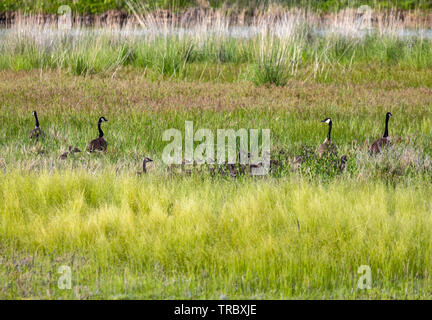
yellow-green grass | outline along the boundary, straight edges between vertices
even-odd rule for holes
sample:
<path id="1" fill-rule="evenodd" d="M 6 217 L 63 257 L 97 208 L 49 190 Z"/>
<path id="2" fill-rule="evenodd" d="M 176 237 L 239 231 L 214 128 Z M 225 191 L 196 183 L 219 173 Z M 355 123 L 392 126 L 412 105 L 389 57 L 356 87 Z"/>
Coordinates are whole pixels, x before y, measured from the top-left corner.
<path id="1" fill-rule="evenodd" d="M 0 297 L 8 298 L 277 298 L 430 298 L 432 258 L 431 249 L 432 238 L 431 185 L 423 183 L 390 187 L 378 182 L 354 183 L 340 179 L 325 185 L 290 179 L 255 181 L 214 181 L 199 178 L 161 179 L 151 175 L 139 178 L 108 171 L 94 176 L 85 171 L 64 171 L 26 175 L 16 171 L 0 175 L 0 234 L 2 258 L 0 269 Z M 58 268 L 64 264 L 72 268 L 72 290 L 58 289 Z M 372 271 L 372 290 L 358 290 L 358 267 L 368 265 Z"/>

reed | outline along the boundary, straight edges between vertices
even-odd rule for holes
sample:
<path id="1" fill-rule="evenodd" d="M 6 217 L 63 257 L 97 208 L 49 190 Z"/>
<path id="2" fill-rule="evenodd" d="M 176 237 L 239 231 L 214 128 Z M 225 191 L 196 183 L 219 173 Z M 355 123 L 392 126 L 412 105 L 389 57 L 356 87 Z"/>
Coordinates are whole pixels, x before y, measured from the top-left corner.
<path id="1" fill-rule="evenodd" d="M 287 78 L 327 80 L 332 72 L 353 72 L 363 69 L 364 65 L 371 63 L 402 66 L 414 69 L 430 69 L 432 58 L 432 38 L 420 30 L 415 36 L 404 36 L 405 30 L 396 12 L 380 19 L 375 25 L 365 29 L 361 18 L 356 17 L 355 11 L 342 11 L 325 23 L 318 23 L 311 12 L 303 10 L 281 12 L 275 16 L 267 13 L 257 17 L 250 25 L 231 25 L 228 16 L 215 11 L 190 19 L 156 17 L 151 14 L 136 14 L 138 26 L 129 25 L 122 29 L 114 28 L 97 29 L 77 28 L 64 31 L 56 29 L 55 25 L 36 25 L 26 21 L 1 32 L 0 69 L 24 70 L 37 69 L 64 69 L 75 75 L 104 74 L 112 76 L 121 68 L 129 67 L 145 70 L 147 75 L 159 75 L 163 77 L 185 79 L 200 79 L 207 68 L 221 68 L 234 65 L 236 70 L 232 78 L 252 81 L 258 84 L 286 85 Z"/>

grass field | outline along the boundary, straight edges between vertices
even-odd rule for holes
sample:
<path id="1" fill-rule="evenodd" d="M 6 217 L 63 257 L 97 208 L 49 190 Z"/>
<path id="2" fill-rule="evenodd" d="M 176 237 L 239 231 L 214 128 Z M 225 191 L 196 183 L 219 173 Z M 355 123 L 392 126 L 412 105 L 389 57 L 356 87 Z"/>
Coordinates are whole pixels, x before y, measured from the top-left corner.
<path id="1" fill-rule="evenodd" d="M 46 30 L 12 29 L 0 34 L 0 215 L 0 298 L 138 299 L 238 299 L 431 299 L 432 179 L 432 96 L 431 39 L 424 36 L 401 38 L 394 31 L 373 33 L 365 37 L 335 32 L 322 37 L 299 27 L 281 35 L 272 30 L 251 38 L 209 37 L 206 30 L 194 37 L 163 34 L 155 37 L 115 36 L 114 30 L 75 37 L 49 34 Z M 239 175 L 235 178 L 222 174 L 211 175 L 204 165 L 187 174 L 179 170 L 170 174 L 162 160 L 164 130 L 174 128 L 184 132 L 185 121 L 193 121 L 195 129 L 271 129 L 271 158 L 280 160 L 281 168 L 264 177 Z M 103 126 L 108 146 L 107 153 L 78 153 L 62 161 L 58 157 L 71 145 L 85 151 L 90 140 L 97 137 L 97 120 L 101 115 L 109 119 Z M 368 152 L 373 141 L 382 136 L 386 111 L 393 113 L 389 126 L 392 147 L 373 157 Z M 319 122 L 328 116 L 333 120 L 332 139 L 338 147 L 338 155 L 320 158 L 315 153 L 327 134 L 327 125 Z M 31 141 L 28 134 L 34 127 L 32 111 L 37 109 L 45 140 Z M 360 266 L 371 267 L 371 289 L 359 289 Z M 62 265 L 71 269 L 71 289 L 61 289 Z M 145 155 L 155 160 L 145 175 L 137 175 Z M 340 173 L 336 166 L 342 153 L 348 157 L 346 169 Z M 298 169 L 293 164 L 299 154 L 305 159 Z"/>
<path id="2" fill-rule="evenodd" d="M 430 141 L 432 96 L 429 88 L 382 84 L 344 85 L 292 82 L 285 87 L 258 87 L 251 83 L 230 84 L 213 82 L 151 81 L 130 70 L 115 79 L 100 77 L 77 77 L 61 72 L 35 72 L 1 72 L 0 97 L 2 101 L 0 154 L 3 171 L 0 181 L 1 242 L 2 260 L 0 271 L 2 298 L 222 298 L 430 298 L 430 175 Z M 165 128 L 183 128 L 185 120 L 194 120 L 196 127 L 259 127 L 272 129 L 272 147 L 294 156 L 306 148 L 319 146 L 326 134 L 326 127 L 318 121 L 330 115 L 334 122 L 334 140 L 349 159 L 347 170 L 342 174 L 330 172 L 316 159 L 298 172 L 287 171 L 264 178 L 242 177 L 235 179 L 197 174 L 168 176 L 160 157 L 164 144 L 160 137 Z M 103 114 L 110 120 L 104 127 L 109 146 L 107 155 L 79 154 L 64 161 L 56 159 L 70 143 L 83 149 L 96 134 L 96 119 Z M 384 113 L 388 110 L 394 114 L 390 128 L 391 137 L 402 137 L 389 154 L 372 159 L 360 145 L 382 135 Z M 34 127 L 32 109 L 38 109 L 41 123 L 48 137 L 43 143 L 31 144 L 27 133 Z M 359 265 L 369 265 L 373 273 L 373 290 L 358 290 L 357 285 Z M 73 290 L 58 290 L 58 267 L 64 265 L 72 267 Z M 155 158 L 155 167 L 144 177 L 135 176 L 144 155 Z"/>

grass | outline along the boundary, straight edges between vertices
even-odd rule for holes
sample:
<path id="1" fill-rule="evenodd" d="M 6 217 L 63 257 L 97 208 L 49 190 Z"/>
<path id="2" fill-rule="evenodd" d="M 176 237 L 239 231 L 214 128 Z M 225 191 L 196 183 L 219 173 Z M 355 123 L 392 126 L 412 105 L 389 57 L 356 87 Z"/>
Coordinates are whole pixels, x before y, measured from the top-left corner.
<path id="1" fill-rule="evenodd" d="M 152 81 L 132 70 L 118 73 L 116 78 L 72 76 L 61 71 L 3 71 L 0 75 L 1 122 L 5 124 L 0 129 L 0 252 L 0 298 L 136 299 L 194 298 L 353 299 L 408 299 L 430 298 L 431 230 L 430 193 L 430 164 L 431 98 L 427 88 L 403 86 L 403 82 L 389 84 L 322 84 L 290 80 L 286 87 L 258 87 L 246 81 L 234 84 L 216 82 Z M 160 159 L 164 144 L 160 139 L 163 130 L 173 127 L 182 130 L 185 120 L 193 120 L 196 128 L 271 128 L 273 150 L 284 150 L 290 157 L 317 147 L 326 135 L 326 127 L 318 121 L 330 115 L 334 120 L 333 140 L 350 159 L 343 175 L 326 169 L 327 162 L 312 157 L 299 172 L 288 170 L 264 178 L 240 177 L 236 179 L 197 173 L 190 176 L 167 174 Z M 109 120 L 104 127 L 109 145 L 107 155 L 78 154 L 64 161 L 56 159 L 71 144 L 84 148 L 96 134 L 96 120 L 103 113 Z M 381 156 L 372 159 L 361 145 L 382 135 L 384 116 L 387 109 L 393 112 L 389 130 L 396 146 Z M 36 144 L 29 142 L 28 133 L 34 125 L 31 113 L 36 108 L 48 139 Z M 372 271 L 372 290 L 357 289 L 358 267 L 368 264 Z M 72 269 L 72 290 L 58 289 L 59 269 L 64 264 Z M 154 157 L 155 165 L 146 176 L 137 177 L 143 155 Z"/>
<path id="2" fill-rule="evenodd" d="M 303 0 L 256 1 L 232 0 L 211 0 L 206 2 L 206 5 L 213 8 L 228 7 L 237 7 L 251 10 L 265 6 L 270 6 L 275 4 L 287 7 L 306 7 L 325 12 L 339 10 L 347 7 L 364 5 L 368 5 L 374 8 L 395 8 L 405 10 L 409 10 L 418 9 L 423 10 L 430 9 L 431 5 L 425 0 L 404 0 L 356 1 L 346 1 L 324 0 L 317 1 Z M 51 0 L 21 1 L 18 3 L 12 0 L 3 0 L 0 4 L 0 12 L 21 10 L 26 13 L 42 12 L 45 13 L 57 13 L 58 8 L 62 5 L 69 5 L 73 11 L 82 14 L 99 14 L 111 10 L 128 10 L 127 1 L 107 0 L 79 0 L 75 1 L 69 0 Z M 150 10 L 161 9 L 182 9 L 197 6 L 198 2 L 194 0 L 145 0 L 132 0 L 136 3 L 141 4 Z"/>
<path id="3" fill-rule="evenodd" d="M 80 171 L 29 175 L 11 172 L 1 177 L 0 188 L 2 223 L 1 231 L 2 255 L 0 295 L 4 298 L 158 298 L 277 298 L 430 298 L 431 236 L 430 187 L 427 183 L 393 188 L 379 183 L 352 184 L 341 179 L 325 186 L 287 179 L 275 181 L 215 182 L 198 178 L 186 178 L 163 181 L 151 176 L 140 179 L 105 171 L 104 175 L 94 176 Z M 356 271 L 360 265 L 369 265 L 372 269 L 373 289 L 362 291 L 356 287 L 359 276 Z M 62 265 L 71 266 L 73 289 L 61 290 L 56 286 L 60 276 L 56 270 Z"/>
<path id="4" fill-rule="evenodd" d="M 291 81 L 287 87 L 258 87 L 248 83 L 233 84 L 204 82 L 194 82 L 150 81 L 135 73 L 118 73 L 118 79 L 108 79 L 101 77 L 83 78 L 56 72 L 41 73 L 37 71 L 18 73 L 8 71 L 1 75 L 7 80 L 0 85 L 2 105 L 1 121 L 9 124 L 0 128 L 1 143 L 0 150 L 6 165 L 27 170 L 28 168 L 89 167 L 101 170 L 108 164 L 119 163 L 127 171 L 136 171 L 143 156 L 150 156 L 159 162 L 166 143 L 161 140 L 163 131 L 172 127 L 184 131 L 185 120 L 193 121 L 195 129 L 208 128 L 215 132 L 219 128 L 267 128 L 271 130 L 272 153 L 275 157 L 282 149 L 288 157 L 293 157 L 319 145 L 325 137 L 327 128 L 319 121 L 330 116 L 334 122 L 333 139 L 340 148 L 340 152 L 348 154 L 352 165 L 350 174 L 355 176 L 361 173 L 369 176 L 370 170 L 358 171 L 371 161 L 362 156 L 365 152 L 364 146 L 382 135 L 385 111 L 390 111 L 395 115 L 390 124 L 390 129 L 399 159 L 407 158 L 403 173 L 412 166 L 422 171 L 421 175 L 429 176 L 427 163 L 430 156 L 429 133 L 431 129 L 430 112 L 431 100 L 426 87 L 408 88 L 399 85 L 374 83 L 355 85 L 316 84 Z M 84 149 L 97 134 L 96 121 L 103 114 L 109 121 L 104 127 L 110 147 L 108 153 L 103 157 L 80 156 L 75 161 L 58 162 L 57 157 L 71 145 Z M 34 125 L 32 110 L 38 110 L 41 124 L 48 137 L 45 142 L 36 144 L 29 141 L 28 134 Z M 381 165 L 385 165 L 384 156 Z"/>
<path id="5" fill-rule="evenodd" d="M 112 30 L 79 29 L 68 32 L 23 25 L 15 26 L 0 34 L 0 243 L 0 298 L 139 299 L 247 298 L 258 299 L 431 299 L 431 203 L 432 39 L 421 37 L 400 38 L 397 24 L 377 25 L 371 33 L 363 35 L 356 28 L 343 31 L 337 18 L 324 36 L 313 32 L 315 24 L 296 20 L 289 14 L 279 22 L 267 18 L 253 26 L 259 31 L 250 38 L 227 36 L 223 21 L 188 26 L 195 34 L 179 32 L 178 26 L 143 20 L 143 30 L 160 32 L 143 36 L 136 29 Z M 212 175 L 205 165 L 190 173 L 169 173 L 162 159 L 164 130 L 174 128 L 184 132 L 185 121 L 193 121 L 194 129 L 271 129 L 271 158 L 280 160 L 281 168 L 264 177 Z M 57 157 L 72 145 L 84 150 L 97 135 L 97 119 L 102 115 L 109 120 L 102 125 L 109 145 L 106 154 L 79 153 L 62 160 Z M 370 143 L 383 135 L 385 112 L 391 111 L 390 134 L 393 146 L 377 156 L 369 156 Z M 315 151 L 327 134 L 327 125 L 319 122 L 329 116 L 333 121 L 332 137 L 339 154 L 319 159 Z M 362 290 L 357 287 L 360 265 L 372 268 L 372 289 Z M 46 139 L 35 143 L 28 138 L 34 126 L 33 110 L 37 110 Z M 59 289 L 61 266 L 72 268 L 72 289 Z M 146 175 L 137 176 L 145 155 L 155 160 Z M 342 153 L 348 156 L 346 171 L 340 172 L 336 166 Z M 301 154 L 305 159 L 299 169 L 294 168 L 295 158 Z"/>
<path id="6" fill-rule="evenodd" d="M 232 33 L 227 15 L 217 12 L 194 22 L 171 22 L 145 14 L 140 15 L 140 28 L 127 26 L 123 29 L 75 29 L 71 31 L 61 31 L 54 25 L 39 26 L 32 24 L 18 24 L 0 34 L 0 70 L 64 70 L 73 75 L 87 76 L 95 74 L 114 76 L 121 69 L 134 69 L 145 74 L 149 79 L 174 79 L 199 81 L 218 80 L 225 82 L 249 81 L 258 84 L 285 86 L 289 79 L 323 82 L 345 81 L 344 73 L 361 75 L 360 79 L 350 78 L 355 81 L 369 81 L 377 76 L 376 65 L 379 72 L 403 69 L 404 75 L 426 72 L 432 67 L 432 40 L 419 31 L 415 36 L 403 37 L 404 25 L 395 14 L 378 16 L 379 23 L 367 32 L 357 26 L 356 13 L 352 10 L 337 15 L 327 23 L 319 23 L 313 13 L 303 10 L 282 12 L 279 21 L 268 12 L 243 30 L 240 37 Z M 431 86 L 430 77 L 415 78 L 425 86 Z M 386 73 L 385 80 L 393 80 Z"/>

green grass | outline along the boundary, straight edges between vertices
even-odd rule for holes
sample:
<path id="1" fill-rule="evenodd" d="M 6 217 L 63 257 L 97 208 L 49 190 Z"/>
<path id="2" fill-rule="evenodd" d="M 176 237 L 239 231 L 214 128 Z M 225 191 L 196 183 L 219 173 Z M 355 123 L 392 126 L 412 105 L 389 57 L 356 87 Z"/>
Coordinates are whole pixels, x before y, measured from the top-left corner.
<path id="1" fill-rule="evenodd" d="M 336 31 L 323 36 L 313 32 L 314 24 L 307 21 L 292 25 L 287 21 L 277 25 L 269 19 L 254 25 L 262 32 L 250 38 L 227 36 L 222 22 L 193 26 L 195 34 L 175 34 L 176 28 L 154 20 L 147 31 L 161 31 L 159 35 L 145 36 L 112 30 L 81 29 L 79 35 L 35 26 L 15 26 L 0 33 L 0 258 L 0 298 L 92 299 L 97 298 L 188 298 L 376 299 L 431 298 L 431 244 L 432 114 L 432 41 L 421 37 L 400 38 L 392 27 L 380 26 L 362 38 L 356 30 L 343 34 Z M 193 121 L 195 130 L 206 127 L 216 134 L 216 129 L 271 129 L 271 158 L 280 160 L 281 168 L 264 177 L 212 175 L 206 166 L 196 167 L 190 175 L 180 171 L 169 173 L 162 159 L 164 130 L 174 128 L 184 132 L 185 121 Z M 85 151 L 90 141 L 97 137 L 97 120 L 101 115 L 109 119 L 103 126 L 109 149 L 103 154 L 79 153 L 64 160 L 58 158 L 71 144 Z M 370 143 L 383 135 L 385 112 L 391 111 L 390 134 L 394 146 L 377 156 L 369 156 Z M 327 125 L 319 122 L 328 116 L 333 120 L 332 141 L 338 146 L 338 155 L 318 158 L 316 150 L 327 134 Z M 372 290 L 362 290 L 357 287 L 359 266 L 366 265 L 372 269 Z M 58 268 L 65 265 L 72 269 L 72 290 L 60 290 Z M 34 126 L 33 110 L 37 110 L 46 139 L 35 143 L 28 138 Z M 137 176 L 145 155 L 155 160 L 146 175 Z M 336 166 L 343 153 L 348 159 L 346 170 L 340 172 Z M 300 155 L 306 160 L 295 170 L 294 160 Z"/>
<path id="2" fill-rule="evenodd" d="M 134 69 L 118 71 L 114 79 L 98 75 L 76 76 L 60 71 L 4 71 L 0 73 L 0 189 L 0 298 L 90 299 L 103 298 L 189 299 L 194 298 L 407 299 L 431 298 L 431 239 L 431 158 L 432 101 L 427 87 L 406 85 L 406 79 L 395 77 L 390 81 L 354 84 L 304 82 L 290 79 L 286 87 L 258 86 L 248 82 L 191 82 L 175 80 L 150 80 Z M 265 177 L 211 177 L 208 173 L 168 174 L 160 156 L 165 145 L 161 140 L 162 132 L 169 128 L 184 129 L 184 120 L 193 120 L 195 128 L 271 128 L 273 158 L 282 149 L 286 154 L 284 170 Z M 334 119 L 333 138 L 341 153 L 348 154 L 348 167 L 342 174 L 334 170 L 330 159 L 309 158 L 299 171 L 292 171 L 288 160 L 297 155 L 314 151 L 326 136 L 326 125 L 319 121 L 326 117 Z M 103 126 L 109 146 L 106 154 L 78 154 L 63 161 L 56 158 L 71 144 L 84 149 L 97 134 L 96 121 L 102 114 L 110 121 Z M 385 111 L 391 111 L 390 133 L 395 146 L 379 157 L 370 157 L 364 144 L 382 135 Z M 372 271 L 372 290 L 357 289 L 358 267 L 368 264 Z M 27 135 L 34 125 L 32 110 L 37 110 L 46 140 L 32 144 Z M 72 290 L 58 289 L 59 266 L 68 265 L 72 271 Z M 145 176 L 136 176 L 143 156 L 151 156 L 156 162 Z M 404 71 L 395 66 L 394 73 Z"/>
<path id="3" fill-rule="evenodd" d="M 225 6 L 236 6 L 242 9 L 248 9 L 251 11 L 255 8 L 277 4 L 288 7 L 307 7 L 316 10 L 325 12 L 339 10 L 348 7 L 357 7 L 361 5 L 368 5 L 374 8 L 379 8 L 383 9 L 392 8 L 407 10 L 420 9 L 422 10 L 431 9 L 431 4 L 425 0 L 380 0 L 358 1 L 352 0 L 348 1 L 324 0 L 313 1 L 307 0 L 280 0 L 276 1 L 270 0 L 255 0 L 251 1 L 239 0 L 210 0 L 207 2 L 210 7 L 219 8 Z M 126 0 L 80 0 L 76 1 L 68 0 L 39 0 L 35 1 L 23 0 L 19 1 L 9 0 L 3 0 L 0 4 L 0 12 L 21 10 L 26 13 L 42 12 L 45 13 L 57 13 L 58 8 L 62 5 L 69 5 L 73 11 L 82 14 L 99 14 L 111 10 L 129 10 Z M 173 9 L 177 10 L 197 6 L 198 2 L 194 0 L 133 0 L 129 2 L 139 3 L 148 10 L 161 9 Z"/>
<path id="4" fill-rule="evenodd" d="M 432 229 L 430 202 L 430 184 L 421 183 L 393 188 L 374 182 L 355 184 L 342 180 L 322 185 L 287 179 L 258 181 L 213 181 L 196 178 L 169 179 L 164 181 L 151 175 L 141 178 L 119 175 L 106 169 L 104 174 L 95 176 L 85 171 L 32 174 L 27 175 L 17 172 L 1 173 L 0 187 L 1 239 L 2 263 L 0 268 L 1 298 L 213 298 L 406 298 L 430 298 L 431 239 Z M 356 271 L 363 264 L 372 268 L 373 289 L 362 291 L 356 287 L 359 276 Z M 58 269 L 62 264 L 72 268 L 72 290 L 61 290 L 57 287 Z"/>
<path id="5" fill-rule="evenodd" d="M 159 35 L 146 37 L 135 34 L 121 34 L 115 31 L 82 29 L 79 36 L 45 29 L 34 33 L 34 28 L 20 27 L 7 30 L 1 35 L 2 41 L 0 45 L 0 70 L 65 70 L 71 74 L 85 76 L 100 74 L 107 76 L 115 76 L 120 69 L 129 68 L 141 72 L 150 79 L 170 79 L 231 82 L 248 81 L 258 84 L 285 86 L 289 79 L 305 81 L 330 82 L 345 82 L 348 74 L 352 82 L 369 82 L 384 72 L 384 80 L 389 81 L 396 80 L 391 73 L 395 70 L 403 70 L 403 76 L 410 86 L 414 85 L 413 81 L 429 88 L 432 84 L 430 77 L 416 77 L 423 72 L 428 73 L 432 66 L 432 40 L 420 37 L 399 38 L 394 31 L 387 35 L 379 35 L 380 30 L 376 30 L 363 37 L 354 34 L 342 35 L 334 32 L 324 36 L 314 34 L 307 25 L 291 26 L 287 24 L 282 27 L 292 30 L 284 36 L 277 35 L 278 26 L 263 35 L 256 35 L 251 38 L 238 39 L 225 35 L 212 35 L 198 28 L 199 32 L 193 35 L 174 35 L 175 28 L 169 27 Z M 161 31 L 154 26 L 149 31 Z M 417 76 L 406 78 L 407 73 Z M 271 26 L 257 25 L 262 29 Z"/>

